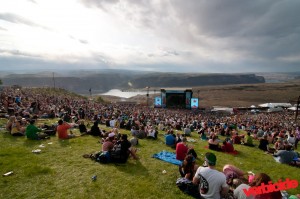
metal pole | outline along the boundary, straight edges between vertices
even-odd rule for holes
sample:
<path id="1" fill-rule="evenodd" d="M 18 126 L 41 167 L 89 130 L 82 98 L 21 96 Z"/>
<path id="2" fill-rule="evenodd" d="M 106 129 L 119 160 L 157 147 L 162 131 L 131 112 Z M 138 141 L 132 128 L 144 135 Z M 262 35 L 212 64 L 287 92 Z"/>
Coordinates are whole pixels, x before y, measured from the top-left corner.
<path id="1" fill-rule="evenodd" d="M 149 87 L 147 85 L 146 89 L 147 87 L 147 107 L 149 107 Z"/>

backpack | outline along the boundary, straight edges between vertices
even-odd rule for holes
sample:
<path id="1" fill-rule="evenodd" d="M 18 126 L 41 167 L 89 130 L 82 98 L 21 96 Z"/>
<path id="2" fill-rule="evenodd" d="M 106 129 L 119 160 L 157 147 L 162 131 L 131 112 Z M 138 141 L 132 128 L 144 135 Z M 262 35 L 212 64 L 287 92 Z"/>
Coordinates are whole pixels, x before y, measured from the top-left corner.
<path id="1" fill-rule="evenodd" d="M 183 177 L 182 178 L 178 178 L 176 182 L 177 187 L 183 192 L 186 194 L 187 194 L 195 198 L 201 198 L 199 190 L 197 185 L 194 185 L 193 182 Z"/>
<path id="2" fill-rule="evenodd" d="M 100 152 L 102 153 L 98 153 L 96 159 L 95 160 L 100 163 L 105 164 L 110 162 L 110 157 L 109 152 Z"/>
<path id="3" fill-rule="evenodd" d="M 46 129 L 44 131 L 44 133 L 50 136 L 56 135 L 56 126 L 54 125 L 49 126 L 45 124 L 44 126 L 43 124 L 42 128 Z"/>

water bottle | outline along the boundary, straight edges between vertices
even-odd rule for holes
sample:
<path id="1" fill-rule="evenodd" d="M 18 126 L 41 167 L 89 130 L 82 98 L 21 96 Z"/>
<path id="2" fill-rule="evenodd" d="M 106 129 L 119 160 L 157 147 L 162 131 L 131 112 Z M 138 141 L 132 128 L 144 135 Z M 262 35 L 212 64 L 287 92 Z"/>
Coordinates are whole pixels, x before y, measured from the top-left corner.
<path id="1" fill-rule="evenodd" d="M 97 175 L 93 175 L 95 176 L 92 176 L 92 180 L 95 181 L 97 180 Z"/>

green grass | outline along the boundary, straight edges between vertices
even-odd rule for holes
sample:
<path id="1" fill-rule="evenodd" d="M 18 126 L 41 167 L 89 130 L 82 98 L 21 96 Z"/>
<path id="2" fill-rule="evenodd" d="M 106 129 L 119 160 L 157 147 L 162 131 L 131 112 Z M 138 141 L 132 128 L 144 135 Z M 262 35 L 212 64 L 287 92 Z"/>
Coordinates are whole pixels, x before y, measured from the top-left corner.
<path id="1" fill-rule="evenodd" d="M 99 139 L 91 136 L 85 136 L 78 138 L 69 140 L 61 141 L 54 137 L 49 140 L 39 141 L 34 141 L 21 137 L 13 137 L 4 131 L 0 131 L 0 175 L 10 171 L 14 171 L 13 175 L 5 177 L 0 176 L 0 198 L 81 198 L 190 198 L 176 187 L 175 183 L 179 175 L 177 166 L 151 158 L 152 155 L 163 150 L 174 151 L 165 145 L 163 133 L 161 132 L 158 140 L 140 140 L 138 155 L 141 158 L 137 161 L 130 158 L 126 164 L 100 164 L 88 159 L 82 157 L 83 154 L 95 152 L 100 150 L 101 146 L 98 142 Z M 217 159 L 217 169 L 220 171 L 225 164 L 233 164 L 245 171 L 251 170 L 255 173 L 262 172 L 268 173 L 274 182 L 281 178 L 284 180 L 288 178 L 300 181 L 299 169 L 277 163 L 276 164 L 271 155 L 266 155 L 258 149 L 237 145 L 234 146 L 240 153 L 235 156 L 219 152 L 215 152 Z M 194 146 L 199 158 L 196 163 L 202 164 L 203 160 L 203 155 L 210 150 L 204 148 L 208 143 L 198 140 L 195 132 L 192 136 L 198 142 L 189 144 Z M 41 144 L 45 145 L 40 154 L 35 154 L 30 151 L 38 149 Z M 300 193 L 300 187 L 287 191 L 292 194 Z M 6 120 L 0 119 L 0 127 L 6 123 Z M 92 181 L 91 176 L 97 175 L 97 181 Z M 129 131 L 121 130 L 121 132 L 129 134 Z M 161 173 L 164 169 L 168 172 L 165 174 Z"/>

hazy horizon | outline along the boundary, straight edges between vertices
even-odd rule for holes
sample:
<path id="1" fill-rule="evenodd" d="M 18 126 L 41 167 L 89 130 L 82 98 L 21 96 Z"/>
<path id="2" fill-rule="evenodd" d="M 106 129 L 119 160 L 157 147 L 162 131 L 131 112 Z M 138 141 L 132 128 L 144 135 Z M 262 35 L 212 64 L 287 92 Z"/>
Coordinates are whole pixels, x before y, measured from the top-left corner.
<path id="1" fill-rule="evenodd" d="M 129 0 L 66 0 L 62 1 L 54 0 L 11 0 L 2 2 L 0 9 L 0 70 L 19 71 L 54 71 L 62 69 L 73 70 L 123 69 L 144 71 L 202 73 L 249 73 L 272 72 L 298 72 L 300 65 L 300 0 L 270 0 L 262 1 L 258 0 L 246 1 L 233 0 L 219 1 L 193 0 L 188 1 L 172 0 L 155 0 L 151 1 Z"/>

